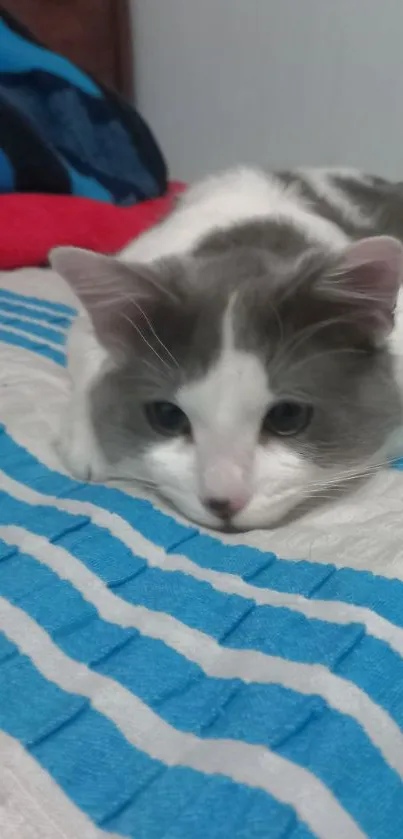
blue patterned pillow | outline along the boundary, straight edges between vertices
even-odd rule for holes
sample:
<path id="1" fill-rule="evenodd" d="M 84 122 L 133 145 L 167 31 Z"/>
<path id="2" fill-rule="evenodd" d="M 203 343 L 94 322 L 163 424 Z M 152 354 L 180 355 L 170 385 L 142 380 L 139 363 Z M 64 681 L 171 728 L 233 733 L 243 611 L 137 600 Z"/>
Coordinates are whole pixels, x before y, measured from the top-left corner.
<path id="1" fill-rule="evenodd" d="M 160 196 L 165 190 L 167 178 L 165 162 L 153 136 L 137 112 L 101 86 L 67 60 L 43 47 L 8 14 L 0 9 L 0 192 L 34 192 L 78 195 L 124 205 Z"/>

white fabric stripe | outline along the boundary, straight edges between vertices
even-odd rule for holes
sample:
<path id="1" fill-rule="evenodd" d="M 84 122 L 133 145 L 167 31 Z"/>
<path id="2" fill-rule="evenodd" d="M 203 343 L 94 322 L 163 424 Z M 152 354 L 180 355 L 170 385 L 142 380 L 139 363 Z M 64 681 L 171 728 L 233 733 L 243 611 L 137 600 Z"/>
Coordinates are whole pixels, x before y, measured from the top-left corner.
<path id="1" fill-rule="evenodd" d="M 17 319 L 24 322 L 28 323 L 32 323 L 42 327 L 51 329 L 61 334 L 66 335 L 68 330 L 64 327 L 60 327 L 60 326 L 47 321 L 39 320 L 33 317 L 15 313 L 10 311 L 6 311 L 2 309 L 2 302 L 7 302 L 0 299 L 0 315 L 12 319 Z M 3 324 L 0 324 L 2 328 L 7 328 L 7 326 Z M 65 315 L 59 315 L 63 317 Z"/>
<path id="2" fill-rule="evenodd" d="M 25 299 L 29 297 L 36 297 L 38 302 L 34 304 L 37 308 L 49 310 L 46 304 L 50 302 L 58 305 L 66 305 L 76 310 L 79 305 L 77 299 L 70 288 L 61 278 L 58 274 L 49 268 L 42 268 L 27 267 L 6 271 L 0 271 L 0 280 L 1 284 L 0 297 L 4 291 L 19 295 Z"/>
<path id="3" fill-rule="evenodd" d="M 58 310 L 32 302 L 28 299 L 26 300 L 12 299 L 8 297 L 4 297 L 1 293 L 1 288 L 0 290 L 0 308 L 2 303 L 9 303 L 15 305 L 28 307 L 34 311 L 68 319 L 72 322 L 75 316 L 66 312 Z M 47 298 L 43 302 L 55 302 L 56 304 L 60 301 L 53 301 Z M 19 292 L 18 293 L 24 296 L 24 292 Z M 64 304 L 64 300 L 59 302 Z"/>
<path id="4" fill-rule="evenodd" d="M 50 543 L 45 539 L 16 526 L 0 526 L 0 538 L 34 557 L 70 583 L 90 602 L 95 606 L 100 616 L 105 620 L 122 626 L 135 628 L 147 636 L 163 641 L 191 661 L 197 664 L 208 676 L 232 679 L 240 678 L 246 683 L 281 684 L 304 695 L 318 694 L 333 708 L 355 719 L 383 755 L 385 760 L 403 777 L 403 734 L 394 721 L 362 691 L 352 683 L 332 673 L 324 666 L 298 663 L 252 650 L 230 649 L 221 646 L 207 634 L 189 627 L 170 615 L 127 603 L 109 590 L 103 582 L 65 549 Z"/>
<path id="5" fill-rule="evenodd" d="M 113 721 L 132 745 L 170 766 L 182 765 L 207 774 L 217 773 L 252 787 L 260 788 L 293 807 L 299 815 L 321 839 L 339 839 L 344 836 L 354 839 L 366 839 L 356 823 L 343 809 L 325 785 L 311 773 L 263 747 L 227 740 L 202 740 L 194 735 L 177 731 L 126 689 L 111 679 L 91 671 L 85 666 L 74 661 L 61 652 L 46 633 L 22 610 L 0 597 L 0 627 L 25 655 L 29 656 L 36 667 L 44 676 L 67 692 L 74 692 L 88 698 L 94 708 Z"/>
<path id="6" fill-rule="evenodd" d="M 118 835 L 98 829 L 84 813 L 73 804 L 48 774 L 18 742 L 4 732 L 0 731 L 0 839 L 79 839 L 119 839 Z"/>
<path id="7" fill-rule="evenodd" d="M 0 323 L 0 329 L 6 332 L 10 332 L 20 337 L 23 337 L 37 343 L 45 344 L 61 353 L 65 352 L 65 347 L 52 341 L 48 339 L 43 336 L 37 335 L 32 334 L 14 327 Z M 25 346 L 22 349 L 26 350 Z"/>
<path id="8" fill-rule="evenodd" d="M 196 579 L 208 582 L 217 590 L 229 594 L 235 594 L 253 600 L 260 605 L 271 605 L 290 608 L 309 617 L 342 624 L 360 623 L 366 627 L 368 633 L 390 645 L 403 658 L 403 628 L 397 626 L 368 608 L 338 601 L 312 600 L 301 595 L 278 592 L 271 589 L 261 588 L 246 582 L 239 576 L 202 567 L 180 554 L 167 554 L 160 548 L 146 539 L 116 514 L 107 511 L 89 502 L 83 502 L 70 499 L 61 499 L 39 493 L 12 479 L 0 471 L 0 488 L 14 496 L 33 505 L 49 505 L 76 515 L 86 515 L 96 524 L 107 529 L 124 543 L 130 550 L 146 559 L 150 566 L 158 567 L 166 571 L 182 571 Z"/>

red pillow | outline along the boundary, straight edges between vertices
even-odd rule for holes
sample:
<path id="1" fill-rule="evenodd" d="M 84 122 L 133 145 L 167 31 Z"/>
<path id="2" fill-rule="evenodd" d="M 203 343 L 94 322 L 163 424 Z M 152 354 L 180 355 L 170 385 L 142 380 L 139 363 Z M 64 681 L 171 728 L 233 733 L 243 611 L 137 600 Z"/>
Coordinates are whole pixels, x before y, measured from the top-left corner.
<path id="1" fill-rule="evenodd" d="M 172 184 L 166 196 L 134 206 L 124 208 L 88 199 L 69 196 L 26 194 L 9 194 L 0 196 L 0 271 L 29 266 L 41 266 L 46 264 L 49 251 L 57 245 L 72 245 L 104 253 L 112 253 L 122 248 L 169 212 L 175 196 L 185 188 L 182 184 Z"/>

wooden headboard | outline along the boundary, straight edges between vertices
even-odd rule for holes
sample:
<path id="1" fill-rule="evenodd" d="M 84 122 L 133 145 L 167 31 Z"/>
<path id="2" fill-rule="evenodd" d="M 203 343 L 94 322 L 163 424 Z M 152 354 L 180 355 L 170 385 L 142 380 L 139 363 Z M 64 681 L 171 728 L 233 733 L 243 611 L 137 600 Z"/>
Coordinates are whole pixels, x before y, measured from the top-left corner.
<path id="1" fill-rule="evenodd" d="M 133 92 L 133 76 L 132 43 L 129 0 L 1 0 L 1 5 L 29 28 L 44 44 L 66 56 L 101 81 L 117 90 L 129 99 Z"/>

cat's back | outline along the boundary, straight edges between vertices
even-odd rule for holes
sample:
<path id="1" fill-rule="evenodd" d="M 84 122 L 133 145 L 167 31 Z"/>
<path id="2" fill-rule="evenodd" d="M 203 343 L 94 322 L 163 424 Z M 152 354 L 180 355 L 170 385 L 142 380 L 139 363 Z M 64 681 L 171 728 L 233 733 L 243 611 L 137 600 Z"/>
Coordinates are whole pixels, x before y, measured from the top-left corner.
<path id="1" fill-rule="evenodd" d="M 173 212 L 158 225 L 128 246 L 121 254 L 122 260 L 130 262 L 150 262 L 160 258 L 184 255 L 198 249 L 206 239 L 218 232 L 249 225 L 254 221 L 286 225 L 304 235 L 308 242 L 318 243 L 332 250 L 339 250 L 351 239 L 383 232 L 403 238 L 403 186 L 352 169 L 340 168 L 304 168 L 270 174 L 261 169 L 249 167 L 240 167 L 206 178 L 190 187 L 179 200 Z"/>
<path id="2" fill-rule="evenodd" d="M 180 198 L 171 214 L 161 223 L 128 246 L 121 255 L 125 261 L 148 261 L 166 257 L 185 254 L 196 249 L 203 239 L 215 231 L 226 229 L 250 220 L 274 217 L 285 210 L 286 204 L 291 208 L 293 188 L 276 177 L 256 168 L 240 167 L 202 180 L 189 187 Z"/>
<path id="3" fill-rule="evenodd" d="M 311 209 L 315 214 L 335 224 L 351 239 L 374 235 L 385 234 L 393 235 L 403 240 L 403 184 L 393 182 L 381 177 L 365 173 L 355 169 L 338 167 L 339 168 L 305 168 L 279 174 L 282 180 L 293 185 L 299 196 Z"/>

